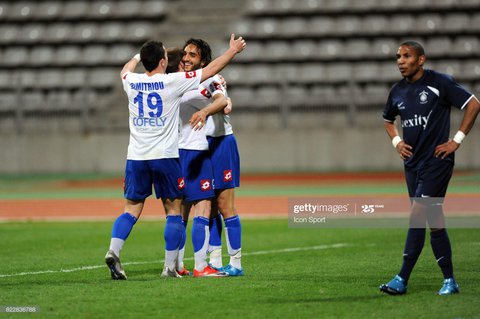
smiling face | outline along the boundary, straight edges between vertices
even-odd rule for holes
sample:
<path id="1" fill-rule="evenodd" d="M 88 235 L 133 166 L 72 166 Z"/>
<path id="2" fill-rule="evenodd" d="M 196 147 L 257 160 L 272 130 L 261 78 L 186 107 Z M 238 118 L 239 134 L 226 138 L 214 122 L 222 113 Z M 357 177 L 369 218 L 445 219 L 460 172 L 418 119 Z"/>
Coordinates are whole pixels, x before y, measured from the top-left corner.
<path id="1" fill-rule="evenodd" d="M 205 63 L 202 60 L 201 52 L 197 46 L 193 44 L 188 44 L 184 49 L 184 55 L 182 61 L 184 65 L 184 70 L 188 72 L 189 71 L 191 71 L 199 69 L 203 67 Z"/>
<path id="2" fill-rule="evenodd" d="M 415 82 L 416 80 L 420 79 L 423 74 L 423 66 L 426 60 L 425 55 L 419 55 L 413 47 L 408 45 L 403 45 L 399 47 L 396 55 L 397 65 L 402 76 L 411 82 Z"/>

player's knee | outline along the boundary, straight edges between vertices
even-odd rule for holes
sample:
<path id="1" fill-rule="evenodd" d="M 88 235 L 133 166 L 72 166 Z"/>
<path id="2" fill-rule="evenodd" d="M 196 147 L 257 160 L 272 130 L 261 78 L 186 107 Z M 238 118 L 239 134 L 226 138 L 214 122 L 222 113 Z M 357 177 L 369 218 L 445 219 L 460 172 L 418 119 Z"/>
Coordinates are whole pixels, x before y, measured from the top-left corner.
<path id="1" fill-rule="evenodd" d="M 224 218 L 228 218 L 232 216 L 236 215 L 236 210 L 233 204 L 228 201 L 219 202 L 218 205 L 218 209 Z"/>

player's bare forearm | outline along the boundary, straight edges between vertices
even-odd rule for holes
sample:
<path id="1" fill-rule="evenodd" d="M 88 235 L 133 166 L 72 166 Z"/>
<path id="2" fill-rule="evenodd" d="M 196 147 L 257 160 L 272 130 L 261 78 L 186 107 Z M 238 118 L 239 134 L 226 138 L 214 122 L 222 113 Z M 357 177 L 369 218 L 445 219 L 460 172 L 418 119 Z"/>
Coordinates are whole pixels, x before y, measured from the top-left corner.
<path id="1" fill-rule="evenodd" d="M 140 59 L 139 54 L 137 54 L 125 64 L 120 74 L 123 79 L 124 74 L 128 72 L 133 72 L 140 61 Z"/>
<path id="2" fill-rule="evenodd" d="M 400 139 L 400 141 L 396 143 L 395 148 L 401 158 L 404 160 L 409 157 L 413 155 L 412 151 L 412 147 L 404 142 L 404 141 Z M 391 140 L 392 140 L 397 137 L 399 138 L 399 135 L 398 130 L 394 122 L 392 122 L 384 121 L 384 126 Z"/>
<path id="3" fill-rule="evenodd" d="M 213 76 L 218 73 L 233 59 L 235 55 L 243 51 L 246 46 L 245 40 L 241 37 L 234 39 L 235 35 L 231 34 L 230 42 L 230 46 L 228 50 L 220 56 L 207 65 L 202 71 L 201 82 Z"/>
<path id="4" fill-rule="evenodd" d="M 233 106 L 231 98 L 227 98 L 227 102 L 228 102 L 227 106 L 223 109 L 223 113 L 226 114 L 230 114 L 232 110 Z"/>
<path id="5" fill-rule="evenodd" d="M 473 126 L 478 115 L 480 111 L 480 104 L 476 97 L 473 97 L 468 103 L 465 110 L 464 116 L 461 123 L 458 134 L 463 135 L 463 137 L 469 133 Z M 459 142 L 455 141 L 455 137 L 436 147 L 434 155 L 435 157 L 439 157 L 443 159 L 449 155 L 457 150 L 460 146 L 461 141 Z"/>
<path id="6" fill-rule="evenodd" d="M 189 121 L 190 124 L 194 130 L 200 130 L 204 125 L 208 116 L 214 114 L 223 110 L 227 105 L 227 100 L 223 94 L 217 93 L 219 94 L 214 95 L 214 101 L 207 106 L 201 110 L 194 113 Z"/>

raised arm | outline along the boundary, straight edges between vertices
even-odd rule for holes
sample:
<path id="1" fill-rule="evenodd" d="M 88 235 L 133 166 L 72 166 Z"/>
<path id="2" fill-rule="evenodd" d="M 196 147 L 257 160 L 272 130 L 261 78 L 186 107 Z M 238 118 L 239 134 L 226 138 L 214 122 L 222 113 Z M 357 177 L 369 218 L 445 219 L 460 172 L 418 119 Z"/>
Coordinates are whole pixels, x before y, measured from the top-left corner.
<path id="1" fill-rule="evenodd" d="M 120 74 L 122 78 L 124 77 L 125 73 L 134 71 L 137 65 L 140 61 L 140 54 L 137 53 L 134 57 L 125 64 Z"/>
<path id="2" fill-rule="evenodd" d="M 470 131 L 471 130 L 480 111 L 480 104 L 477 98 L 474 95 L 467 104 L 465 110 L 463 118 L 459 129 L 453 138 L 445 143 L 437 146 L 435 150 L 435 156 L 443 159 L 444 158 L 458 149 L 463 140 Z"/>
<path id="3" fill-rule="evenodd" d="M 220 56 L 211 62 L 204 68 L 202 70 L 202 76 L 201 80 L 202 82 L 220 72 L 234 57 L 238 53 L 242 52 L 246 45 L 245 40 L 241 37 L 235 39 L 235 35 L 231 34 L 230 42 L 230 46 L 228 50 Z"/>

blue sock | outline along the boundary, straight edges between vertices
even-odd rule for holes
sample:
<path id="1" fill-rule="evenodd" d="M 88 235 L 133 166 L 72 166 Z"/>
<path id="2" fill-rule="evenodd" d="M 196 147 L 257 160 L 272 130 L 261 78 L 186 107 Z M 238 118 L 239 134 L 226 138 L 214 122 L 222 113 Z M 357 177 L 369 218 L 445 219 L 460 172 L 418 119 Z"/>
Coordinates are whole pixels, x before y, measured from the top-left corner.
<path id="1" fill-rule="evenodd" d="M 186 232 L 188 221 L 182 220 L 183 230 L 182 236 L 179 248 L 180 250 L 184 248 L 185 247 L 186 239 Z"/>
<path id="2" fill-rule="evenodd" d="M 184 228 L 182 221 L 181 215 L 172 215 L 166 217 L 166 223 L 164 233 L 164 237 L 166 245 L 166 250 L 172 251 L 178 249 L 182 240 Z"/>
<path id="3" fill-rule="evenodd" d="M 242 234 L 240 219 L 238 215 L 225 219 L 225 223 L 226 235 L 228 250 L 229 255 L 233 255 L 241 249 L 241 232 Z"/>
<path id="4" fill-rule="evenodd" d="M 222 243 L 221 241 L 222 223 L 222 219 L 221 215 L 217 215 L 214 219 L 210 219 L 209 228 L 210 233 L 209 246 L 214 247 L 221 247 Z"/>
<path id="5" fill-rule="evenodd" d="M 208 230 L 209 223 L 209 219 L 205 217 L 198 216 L 193 219 L 192 232 L 192 239 L 194 250 L 195 253 L 200 251 L 200 250 L 204 249 L 206 250 L 205 244 L 206 234 L 206 226 Z"/>
<path id="6" fill-rule="evenodd" d="M 404 251 L 403 262 L 402 267 L 398 275 L 404 279 L 407 284 L 411 273 L 419 257 L 424 245 L 426 229 L 424 228 L 409 228 Z"/>
<path id="7" fill-rule="evenodd" d="M 127 239 L 133 227 L 137 220 L 134 216 L 130 214 L 125 212 L 116 219 L 113 225 L 111 238 L 119 238 L 123 240 Z"/>
<path id="8" fill-rule="evenodd" d="M 436 231 L 432 231 L 430 234 L 430 240 L 433 252 L 439 266 L 442 272 L 445 279 L 454 277 L 453 272 L 452 254 L 450 241 L 446 229 L 441 229 Z"/>

